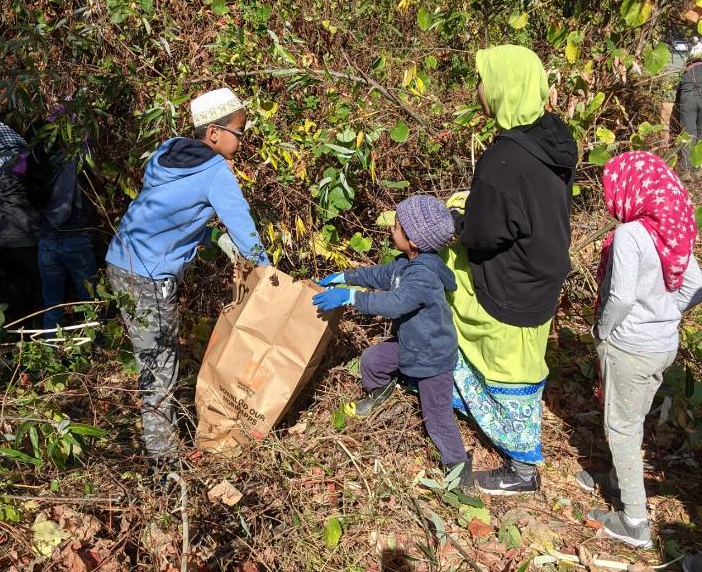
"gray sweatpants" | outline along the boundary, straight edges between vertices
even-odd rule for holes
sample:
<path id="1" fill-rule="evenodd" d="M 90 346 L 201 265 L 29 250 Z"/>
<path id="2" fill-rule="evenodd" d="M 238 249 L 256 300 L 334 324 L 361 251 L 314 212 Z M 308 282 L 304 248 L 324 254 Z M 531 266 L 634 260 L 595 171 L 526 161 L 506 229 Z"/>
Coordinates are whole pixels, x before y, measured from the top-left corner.
<path id="1" fill-rule="evenodd" d="M 604 427 L 613 459 L 613 472 L 617 474 L 614 484 L 618 484 L 625 513 L 630 518 L 647 518 L 646 497 L 644 486 L 642 448 L 644 419 L 650 410 L 653 399 L 663 380 L 663 373 L 674 361 L 677 351 L 657 353 L 647 352 L 633 353 L 620 349 L 606 341 L 599 341 L 596 346 L 604 385 L 605 410 L 604 415 Z"/>
<path id="2" fill-rule="evenodd" d="M 177 455 L 178 441 L 173 402 L 173 390 L 178 376 L 178 333 L 177 284 L 175 279 L 156 280 L 136 275 L 108 263 L 107 273 L 114 292 L 126 292 L 132 297 L 136 305 L 136 313 L 131 317 L 125 308 L 120 309 L 133 345 L 134 356 L 139 370 L 139 388 L 142 400 L 143 438 L 148 455 L 153 458 L 171 457 Z"/>

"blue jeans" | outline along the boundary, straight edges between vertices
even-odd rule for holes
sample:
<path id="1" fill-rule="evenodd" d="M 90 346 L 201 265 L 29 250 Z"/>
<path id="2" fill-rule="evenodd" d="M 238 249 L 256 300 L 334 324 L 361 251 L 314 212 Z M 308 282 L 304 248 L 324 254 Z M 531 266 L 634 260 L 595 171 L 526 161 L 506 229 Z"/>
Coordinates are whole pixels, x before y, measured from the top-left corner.
<path id="1" fill-rule="evenodd" d="M 45 308 L 50 308 L 66 301 L 66 280 L 70 278 L 74 293 L 79 301 L 88 300 L 93 298 L 86 286 L 86 282 L 94 287 L 97 268 L 92 243 L 88 237 L 80 236 L 54 238 L 40 238 L 38 254 L 38 258 L 43 300 Z M 63 314 L 63 308 L 55 308 L 44 313 L 43 324 L 44 329 L 55 328 L 61 321 Z"/>

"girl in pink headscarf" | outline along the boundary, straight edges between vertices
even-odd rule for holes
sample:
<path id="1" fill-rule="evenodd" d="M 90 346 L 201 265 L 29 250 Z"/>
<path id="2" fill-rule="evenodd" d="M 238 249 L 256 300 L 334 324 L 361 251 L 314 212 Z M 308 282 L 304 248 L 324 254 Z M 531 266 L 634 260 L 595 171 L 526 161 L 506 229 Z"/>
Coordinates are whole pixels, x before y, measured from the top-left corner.
<path id="1" fill-rule="evenodd" d="M 606 163 L 603 180 L 606 205 L 611 215 L 622 223 L 604 241 L 597 277 L 599 285 L 595 341 L 604 388 L 604 427 L 612 455 L 613 469 L 607 476 L 582 471 L 575 478 L 581 487 L 591 491 L 597 483 L 605 495 L 621 499 L 624 510 L 615 512 L 592 510 L 588 517 L 600 522 L 608 535 L 634 546 L 647 547 L 652 545 L 646 505 L 641 451 L 644 420 L 663 378 L 663 372 L 675 361 L 678 345 L 678 327 L 682 313 L 702 301 L 702 272 L 692 253 L 697 233 L 692 206 L 687 192 L 676 175 L 661 158 L 647 152 L 635 151 L 621 154 Z"/>

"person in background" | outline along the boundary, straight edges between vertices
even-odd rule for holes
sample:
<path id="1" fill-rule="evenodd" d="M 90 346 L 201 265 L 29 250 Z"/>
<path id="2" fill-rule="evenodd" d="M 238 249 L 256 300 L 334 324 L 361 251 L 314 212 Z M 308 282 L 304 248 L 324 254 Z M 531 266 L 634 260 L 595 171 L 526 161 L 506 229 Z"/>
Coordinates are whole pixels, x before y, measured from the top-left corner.
<path id="1" fill-rule="evenodd" d="M 237 96 L 227 87 L 206 93 L 190 102 L 195 138 L 176 137 L 163 143 L 146 165 L 142 192 L 130 205 L 110 243 L 106 257 L 108 276 L 114 291 L 129 293 L 136 303 L 136 316 L 122 309 L 140 373 L 139 386 L 142 397 L 142 414 L 145 448 L 152 463 L 158 467 L 171 466 L 177 459 L 179 449 L 172 396 L 178 373 L 178 327 L 177 290 L 186 269 L 196 254 L 198 246 L 206 237 L 208 223 L 216 214 L 227 228 L 217 244 L 234 243 L 241 255 L 258 265 L 269 263 L 251 215 L 249 206 L 241 191 L 237 180 L 226 160 L 233 159 L 240 147 L 246 123 L 246 109 Z"/>
<path id="2" fill-rule="evenodd" d="M 392 234 L 395 246 L 403 253 L 389 264 L 360 268 L 330 275 L 318 283 L 323 286 L 347 284 L 375 289 L 369 292 L 333 287 L 313 297 L 313 302 L 322 312 L 350 304 L 362 313 L 382 316 L 393 320 L 393 337 L 366 349 L 361 356 L 360 366 L 363 386 L 368 396 L 347 406 L 347 413 L 353 416 L 366 417 L 388 399 L 395 387 L 397 377 L 418 388 L 422 412 L 427 432 L 441 454 L 441 461 L 447 474 L 453 473 L 463 489 L 471 485 L 471 467 L 456 422 L 452 406 L 453 372 L 457 356 L 457 339 L 444 291 L 455 290 L 456 284 L 452 273 L 437 254 L 454 236 L 453 220 L 446 206 L 438 198 L 418 195 L 408 198 L 397 205 L 395 225 Z"/>
<path id="3" fill-rule="evenodd" d="M 66 285 L 70 281 L 76 301 L 92 300 L 97 267 L 92 240 L 92 230 L 96 221 L 96 209 L 87 192 L 101 186 L 101 179 L 87 166 L 79 173 L 79 156 L 69 153 L 57 136 L 50 149 L 40 149 L 37 170 L 43 174 L 39 177 L 47 192 L 40 207 L 41 223 L 38 247 L 38 259 L 44 308 L 43 328 L 48 330 L 60 326 L 64 307 L 56 307 L 66 301 Z M 65 115 L 65 107 L 58 106 L 55 113 L 46 121 L 34 126 L 37 132 L 57 119 L 59 115 Z M 82 151 L 84 155 L 90 152 L 86 144 Z"/>
<path id="4" fill-rule="evenodd" d="M 595 325 L 593 330 L 604 390 L 604 426 L 613 462 L 612 472 L 604 475 L 582 471 L 574 477 L 582 489 L 593 491 L 596 483 L 609 496 L 620 497 L 624 510 L 612 512 L 594 509 L 587 517 L 601 523 L 606 535 L 636 547 L 648 547 L 652 545 L 644 485 L 642 446 L 644 421 L 663 378 L 663 373 L 675 360 L 679 342 L 678 328 L 682 314 L 702 301 L 702 272 L 692 253 L 697 234 L 692 205 L 686 189 L 677 176 L 662 159 L 648 152 L 635 151 L 621 154 L 606 163 L 603 179 L 605 202 L 610 214 L 623 224 L 610 233 L 603 244 L 597 279 L 599 285 Z"/>
<path id="5" fill-rule="evenodd" d="M 454 375 L 465 411 L 506 458 L 502 467 L 474 472 L 476 486 L 483 492 L 497 496 L 537 492 L 541 486 L 537 466 L 544 461 L 541 440 L 542 395 L 548 370 L 544 357 L 552 318 L 557 308 L 561 288 L 570 269 L 570 216 L 574 170 L 579 156 L 569 128 L 555 115 L 544 110 L 550 93 L 546 73 L 537 55 L 525 47 L 506 45 L 476 52 L 476 69 L 479 75 L 478 97 L 485 114 L 495 119 L 498 136 L 477 162 L 469 195 L 450 198 L 460 244 L 443 253 L 458 282 L 457 291 L 447 293 L 458 335 L 459 357 Z"/>
<path id="6" fill-rule="evenodd" d="M 680 128 L 690 135 L 690 143 L 682 148 L 680 154 L 681 166 L 687 170 L 695 169 L 690 160 L 690 147 L 696 144 L 702 137 L 702 50 L 697 56 L 691 56 L 687 63 L 677 89 L 674 113 Z M 701 50 L 702 44 L 698 44 Z"/>
<path id="7" fill-rule="evenodd" d="M 37 261 L 37 246 L 39 234 L 40 215 L 32 204 L 30 190 L 25 179 L 27 168 L 27 142 L 16 132 L 4 123 L 0 122 L 0 304 L 7 304 L 8 308 L 4 311 L 5 323 L 10 323 L 30 314 L 39 308 L 41 299 L 39 275 Z"/>
<path id="8" fill-rule="evenodd" d="M 693 36 L 691 43 L 690 52 L 690 58 L 702 56 L 702 44 L 697 36 Z"/>

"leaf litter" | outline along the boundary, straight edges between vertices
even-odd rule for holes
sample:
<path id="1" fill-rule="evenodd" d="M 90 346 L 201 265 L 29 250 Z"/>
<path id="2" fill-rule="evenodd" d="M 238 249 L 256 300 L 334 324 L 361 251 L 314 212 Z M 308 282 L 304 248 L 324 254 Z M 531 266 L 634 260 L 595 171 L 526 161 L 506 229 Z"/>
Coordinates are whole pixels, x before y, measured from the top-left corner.
<path id="1" fill-rule="evenodd" d="M 671 559 L 663 550 L 637 552 L 598 535 L 585 516 L 590 508 L 607 506 L 601 495 L 581 492 L 571 477 L 584 465 L 607 462 L 607 446 L 601 431 L 601 414 L 592 393 L 591 351 L 583 337 L 588 327 L 581 319 L 580 301 L 574 300 L 556 317 L 562 335 L 550 342 L 548 357 L 552 375 L 545 394 L 543 489 L 535 495 L 504 498 L 460 495 L 442 482 L 435 450 L 424 432 L 416 396 L 399 390 L 371 421 L 342 418 L 343 406 L 361 394 L 356 373 L 345 368 L 380 333 L 374 323 L 360 325 L 345 321 L 313 383 L 305 390 L 282 425 L 266 440 L 245 445 L 236 457 L 188 454 L 182 477 L 189 484 L 188 514 L 190 532 L 188 566 L 191 570 L 361 571 L 380 570 L 385 554 L 412 564 L 414 572 L 457 570 L 471 558 L 482 570 L 564 569 L 575 564 L 593 570 L 640 563 L 641 571 Z M 161 572 L 180 567 L 184 524 L 180 512 L 180 492 L 162 487 L 147 474 L 145 463 L 128 456 L 138 441 L 132 418 L 138 417 L 138 400 L 122 390 L 133 382 L 117 362 L 96 398 L 113 399 L 126 414 L 120 419 L 110 417 L 110 407 L 100 410 L 99 426 L 111 426 L 127 435 L 92 453 L 95 462 L 88 473 L 97 498 L 115 500 L 53 504 L 51 495 L 17 503 L 24 522 L 33 522 L 29 543 L 21 531 L 0 537 L 0 568 L 21 570 L 39 555 L 54 572 L 79 572 L 96 569 L 121 572 L 142 564 Z M 664 474 L 654 466 L 646 471 L 656 531 L 666 543 L 674 537 L 682 546 L 694 547 L 696 504 L 688 499 L 702 498 L 699 481 L 677 477 L 672 469 Z M 502 460 L 481 438 L 471 421 L 459 419 L 465 447 L 475 449 L 474 469 L 497 468 Z M 649 430 L 667 437 L 660 454 L 669 456 L 677 445 L 667 420 L 660 429 L 647 427 L 647 455 L 651 455 Z M 86 498 L 81 479 L 61 481 L 61 496 Z M 685 522 L 692 524 L 671 536 L 669 529 Z M 37 486 L 43 483 L 25 474 L 25 485 Z M 676 494 L 656 494 L 664 483 Z"/>

